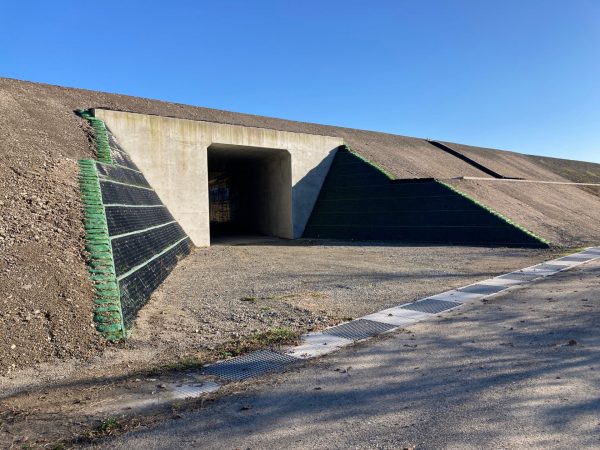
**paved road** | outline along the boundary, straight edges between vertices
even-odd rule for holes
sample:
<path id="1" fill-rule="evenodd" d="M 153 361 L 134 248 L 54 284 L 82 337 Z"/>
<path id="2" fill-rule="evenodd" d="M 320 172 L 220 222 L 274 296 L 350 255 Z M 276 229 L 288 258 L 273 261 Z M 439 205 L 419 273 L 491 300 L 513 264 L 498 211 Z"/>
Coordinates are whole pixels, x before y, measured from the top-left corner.
<path id="1" fill-rule="evenodd" d="M 573 270 L 470 306 L 427 323 L 420 323 L 390 337 L 358 345 L 284 373 L 240 386 L 240 392 L 152 429 L 141 430 L 98 445 L 103 448 L 130 449 L 179 448 L 258 449 L 298 448 L 303 449 L 393 448 L 414 447 L 418 449 L 540 448 L 600 448 L 600 262 L 592 262 Z"/>

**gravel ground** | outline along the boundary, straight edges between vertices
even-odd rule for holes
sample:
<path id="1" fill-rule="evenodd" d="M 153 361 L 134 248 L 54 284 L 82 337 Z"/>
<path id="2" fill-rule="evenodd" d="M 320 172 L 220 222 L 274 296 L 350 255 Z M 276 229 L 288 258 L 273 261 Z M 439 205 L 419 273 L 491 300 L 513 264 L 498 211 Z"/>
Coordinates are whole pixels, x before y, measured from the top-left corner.
<path id="1" fill-rule="evenodd" d="M 13 444 L 25 438 L 50 447 L 69 436 L 85 434 L 107 417 L 128 415 L 115 399 L 132 394 L 152 372 L 155 385 L 176 379 L 179 364 L 207 362 L 224 356 L 211 349 L 237 344 L 255 333 L 280 328 L 302 332 L 321 328 L 345 318 L 356 317 L 387 307 L 548 260 L 556 256 L 556 250 L 535 250 L 470 247 L 413 247 L 353 244 L 333 242 L 320 245 L 307 241 L 272 240 L 260 244 L 228 246 L 219 245 L 197 250 L 179 264 L 146 306 L 141 311 L 132 336 L 127 342 L 112 346 L 93 359 L 54 361 L 26 369 L 12 371 L 5 377 L 0 376 L 0 448 L 6 443 Z"/>
<path id="2" fill-rule="evenodd" d="M 395 305 L 537 263 L 551 258 L 555 251 L 472 247 L 418 247 L 366 245 L 330 242 L 326 245 L 316 245 L 308 241 L 290 241 L 276 240 L 266 244 L 227 246 L 219 245 L 197 250 L 178 266 L 140 314 L 130 344 L 134 346 L 160 348 L 168 354 L 182 354 L 210 349 L 226 341 L 270 328 L 283 327 L 305 332 Z"/>
<path id="3" fill-rule="evenodd" d="M 198 411 L 178 414 L 173 420 L 163 421 L 154 428 L 137 430 L 119 438 L 98 443 L 94 448 L 129 449 L 187 448 L 302 449 L 516 449 L 600 449 L 600 335 L 598 328 L 600 317 L 600 262 L 596 261 L 535 283 L 443 315 L 437 319 L 412 325 L 407 330 L 377 341 L 371 341 L 307 363 L 303 367 L 248 383 L 229 396 Z"/>

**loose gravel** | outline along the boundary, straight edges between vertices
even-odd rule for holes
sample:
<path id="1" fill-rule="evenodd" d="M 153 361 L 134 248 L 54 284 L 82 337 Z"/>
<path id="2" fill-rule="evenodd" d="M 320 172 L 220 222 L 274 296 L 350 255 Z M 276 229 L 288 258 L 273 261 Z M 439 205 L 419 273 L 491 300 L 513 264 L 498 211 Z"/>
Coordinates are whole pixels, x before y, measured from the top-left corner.
<path id="1" fill-rule="evenodd" d="M 211 350 L 223 343 L 274 328 L 288 328 L 301 332 L 311 331 L 392 306 L 537 263 L 551 258 L 556 251 L 499 248 L 398 246 L 355 244 L 336 242 L 317 243 L 304 240 L 294 242 L 274 240 L 263 244 L 230 246 L 220 245 L 198 249 L 178 266 L 140 314 L 130 342 L 133 346 L 152 346 L 172 355 Z"/>

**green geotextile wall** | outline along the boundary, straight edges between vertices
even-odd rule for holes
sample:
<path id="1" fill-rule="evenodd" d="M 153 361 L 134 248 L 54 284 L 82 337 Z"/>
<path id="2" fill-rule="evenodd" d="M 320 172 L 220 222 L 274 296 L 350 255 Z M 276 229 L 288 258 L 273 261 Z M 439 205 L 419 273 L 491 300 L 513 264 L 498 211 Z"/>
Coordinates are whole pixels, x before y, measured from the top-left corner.
<path id="1" fill-rule="evenodd" d="M 123 322 L 118 283 L 117 281 L 109 235 L 96 164 L 95 160 L 80 160 L 80 185 L 84 208 L 86 243 L 86 249 L 89 253 L 89 270 L 95 286 L 95 292 L 94 301 L 95 305 L 94 318 L 97 330 L 101 332 L 109 339 L 119 339 L 125 337 L 125 328 Z"/>
<path id="2" fill-rule="evenodd" d="M 93 116 L 88 110 L 80 109 L 77 114 L 88 121 L 94 130 L 96 146 L 97 158 L 98 161 L 106 163 L 112 163 L 111 151 L 109 143 L 108 134 L 104 122 L 100 119 Z"/>
<path id="3" fill-rule="evenodd" d="M 85 214 L 86 248 L 89 253 L 89 270 L 95 286 L 95 307 L 94 318 L 97 330 L 110 339 L 127 338 L 139 310 L 146 304 L 153 292 L 165 279 L 180 259 L 190 252 L 192 245 L 188 236 L 173 217 L 140 171 L 101 120 L 94 117 L 87 111 L 78 111 L 79 115 L 91 122 L 95 132 L 98 160 L 80 160 L 80 182 Z"/>
<path id="4" fill-rule="evenodd" d="M 510 246 L 517 247 L 548 247 L 547 242 L 449 185 L 434 179 L 393 180 L 391 175 L 345 147 L 341 147 L 337 152 L 302 237 L 314 238 L 392 241 L 417 244 Z"/>

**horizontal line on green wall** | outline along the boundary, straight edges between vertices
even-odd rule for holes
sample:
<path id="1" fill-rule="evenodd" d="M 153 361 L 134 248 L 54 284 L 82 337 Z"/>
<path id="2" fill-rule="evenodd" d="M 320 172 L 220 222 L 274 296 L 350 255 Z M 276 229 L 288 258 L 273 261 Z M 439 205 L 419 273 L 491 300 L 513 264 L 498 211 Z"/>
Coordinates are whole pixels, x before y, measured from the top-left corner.
<path id="1" fill-rule="evenodd" d="M 99 164 L 110 167 L 114 167 L 128 170 L 134 172 L 139 173 L 143 175 L 143 172 L 131 168 L 123 165 L 117 164 L 112 163 L 112 164 L 109 163 L 105 163 L 98 161 Z"/>
<path id="2" fill-rule="evenodd" d="M 135 188 L 153 191 L 155 190 L 153 188 L 145 187 L 128 183 L 121 182 L 113 180 L 109 178 L 104 178 L 100 177 L 100 181 L 103 182 L 110 182 L 110 183 L 122 185 Z"/>
<path id="3" fill-rule="evenodd" d="M 128 271 L 121 275 L 117 277 L 117 281 L 121 281 L 122 279 L 126 278 L 139 270 L 148 264 L 166 253 L 174 248 L 182 242 L 189 238 L 186 236 L 168 247 L 164 249 L 143 263 L 139 265 L 134 267 Z"/>
<path id="4" fill-rule="evenodd" d="M 111 236 L 110 239 L 111 241 L 124 237 L 138 234 L 163 227 L 177 222 L 174 220 L 169 222 L 162 224 L 150 227 L 143 229 L 130 232 L 121 234 L 119 235 Z"/>
<path id="5" fill-rule="evenodd" d="M 403 213 L 438 213 L 442 212 L 457 213 L 480 213 L 481 211 L 471 209 L 467 210 L 452 209 L 436 210 L 438 209 L 418 210 L 398 210 L 389 208 L 389 209 L 376 211 L 371 210 L 369 211 L 346 211 L 348 212 L 340 211 L 319 211 L 319 215 L 337 215 L 370 214 L 383 214 L 388 213 L 392 214 Z"/>
<path id="6" fill-rule="evenodd" d="M 167 207 L 163 204 L 151 205 L 142 205 L 122 204 L 105 204 L 104 206 L 105 208 L 110 207 L 117 207 L 136 208 L 165 208 Z"/>
<path id="7" fill-rule="evenodd" d="M 456 196 L 451 194 L 449 195 L 415 195 L 405 196 L 394 194 L 390 194 L 383 196 L 379 195 L 359 197 L 344 197 L 329 199 L 325 198 L 323 199 L 319 199 L 319 203 L 324 202 L 335 202 L 353 200 L 366 200 L 389 199 L 395 199 L 402 200 L 411 199 L 434 198 L 456 198 Z"/>

